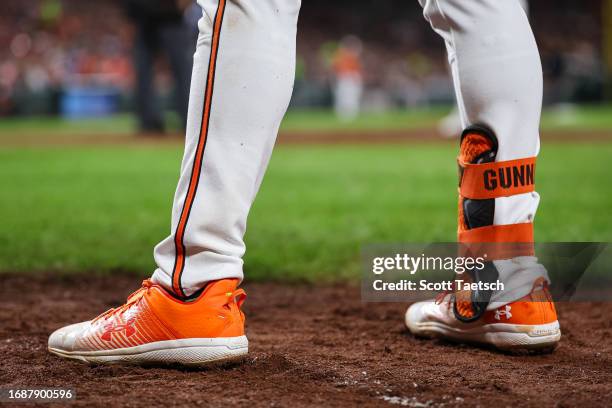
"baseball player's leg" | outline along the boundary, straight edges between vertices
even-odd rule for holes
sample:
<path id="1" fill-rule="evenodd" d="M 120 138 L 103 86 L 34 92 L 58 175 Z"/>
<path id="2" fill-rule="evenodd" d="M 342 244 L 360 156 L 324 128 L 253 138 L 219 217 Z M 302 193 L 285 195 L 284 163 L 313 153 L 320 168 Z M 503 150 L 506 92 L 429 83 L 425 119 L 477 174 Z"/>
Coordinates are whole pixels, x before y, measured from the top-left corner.
<path id="1" fill-rule="evenodd" d="M 151 362 L 199 364 L 239 357 L 247 352 L 248 342 L 244 334 L 244 316 L 240 309 L 246 293 L 237 287 L 242 277 L 243 238 L 248 213 L 264 174 L 281 120 L 289 103 L 294 75 L 296 29 L 300 0 L 199 0 L 205 15 L 199 22 L 200 34 L 194 63 L 187 129 L 186 147 L 173 209 L 171 235 L 156 247 L 155 256 L 158 266 L 152 279 L 144 282 L 142 288 L 130 296 L 125 305 L 108 311 L 93 320 L 59 329 L 49 338 L 49 351 L 64 357 L 93 362 Z"/>
<path id="2" fill-rule="evenodd" d="M 438 129 L 443 136 L 449 138 L 453 138 L 458 136 L 461 132 L 462 126 L 461 120 L 458 109 L 456 105 L 451 112 L 445 117 L 441 120 L 439 124 Z M 527 15 L 529 14 L 529 7 L 528 0 L 518 0 L 521 6 L 524 10 Z"/>
<path id="3" fill-rule="evenodd" d="M 158 267 L 152 279 L 180 297 L 190 296 L 203 287 L 208 281 L 229 278 L 242 279 L 242 257 L 245 251 L 244 236 L 247 216 L 262 179 L 275 142 L 276 134 L 289 102 L 294 77 L 296 30 L 299 0 L 231 1 L 200 0 L 206 16 L 200 22 L 201 33 L 195 57 L 190 102 L 185 153 L 173 206 L 171 234 L 155 248 L 155 257 Z"/>
<path id="4" fill-rule="evenodd" d="M 462 124 L 465 129 L 461 142 L 459 161 L 462 166 L 459 211 L 459 241 L 466 243 L 480 242 L 525 243 L 533 242 L 533 221 L 539 201 L 533 182 L 535 159 L 539 150 L 539 124 L 541 109 L 543 84 L 539 53 L 525 13 L 518 0 L 420 0 L 426 18 L 446 42 Z M 531 254 L 530 245 L 511 246 L 507 244 L 504 249 L 512 253 L 511 260 L 506 253 L 490 264 L 487 279 L 498 278 L 505 284 L 505 291 L 486 294 L 483 303 L 455 301 L 454 314 L 447 316 L 450 320 L 474 321 L 506 316 L 506 323 L 521 324 L 518 305 L 512 319 L 508 319 L 511 313 L 493 314 L 498 309 L 518 300 L 527 305 L 534 296 L 546 299 L 533 308 L 546 304 L 534 333 L 544 334 L 538 338 L 516 339 L 498 338 L 494 341 L 501 346 L 515 346 L 524 341 L 536 346 L 557 342 L 559 334 L 554 308 L 548 297 L 546 271 Z M 420 332 L 419 323 L 430 324 L 427 309 L 420 306 L 410 308 L 406 322 L 414 332 Z M 478 340 L 493 342 L 492 338 L 484 336 Z"/>

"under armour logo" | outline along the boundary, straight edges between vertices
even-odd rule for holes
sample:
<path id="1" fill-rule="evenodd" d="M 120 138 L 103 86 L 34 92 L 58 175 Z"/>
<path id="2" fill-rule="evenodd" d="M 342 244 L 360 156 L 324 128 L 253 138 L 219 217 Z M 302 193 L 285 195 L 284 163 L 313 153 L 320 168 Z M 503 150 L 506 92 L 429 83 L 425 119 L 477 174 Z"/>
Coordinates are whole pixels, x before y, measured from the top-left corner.
<path id="1" fill-rule="evenodd" d="M 133 326 L 136 318 L 133 318 L 122 324 L 110 323 L 104 327 L 105 331 L 101 336 L 101 339 L 105 341 L 112 341 L 112 333 L 117 333 L 124 332 L 126 337 L 130 337 L 136 333 L 136 328 Z"/>
<path id="2" fill-rule="evenodd" d="M 511 306 L 510 305 L 506 305 L 503 310 L 501 308 L 496 310 L 495 315 L 495 319 L 499 321 L 500 319 L 501 321 L 501 317 L 503 314 L 506 318 L 506 320 L 509 320 L 511 318 L 512 318 L 511 310 Z"/>

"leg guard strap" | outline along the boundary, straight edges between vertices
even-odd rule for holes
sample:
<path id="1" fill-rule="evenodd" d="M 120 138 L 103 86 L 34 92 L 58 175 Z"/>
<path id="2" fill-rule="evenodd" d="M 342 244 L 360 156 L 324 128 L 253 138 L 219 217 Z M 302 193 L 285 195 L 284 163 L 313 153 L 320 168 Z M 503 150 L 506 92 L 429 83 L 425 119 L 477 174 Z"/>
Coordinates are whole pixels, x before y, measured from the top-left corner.
<path id="1" fill-rule="evenodd" d="M 461 170 L 460 191 L 460 195 L 465 198 L 474 199 L 489 199 L 509 196 L 531 192 L 535 191 L 534 177 L 535 179 L 535 169 L 536 157 L 507 161 L 478 164 L 466 163 L 458 162 Z"/>

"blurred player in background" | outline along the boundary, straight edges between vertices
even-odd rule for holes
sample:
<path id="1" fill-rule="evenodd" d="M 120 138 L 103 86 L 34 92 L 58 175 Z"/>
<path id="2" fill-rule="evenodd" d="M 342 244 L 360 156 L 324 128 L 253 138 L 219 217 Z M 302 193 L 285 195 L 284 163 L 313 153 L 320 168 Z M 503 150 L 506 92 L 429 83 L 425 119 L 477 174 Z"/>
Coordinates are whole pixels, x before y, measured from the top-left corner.
<path id="1" fill-rule="evenodd" d="M 333 70 L 335 75 L 334 94 L 334 107 L 336 114 L 340 119 L 348 121 L 355 119 L 359 114 L 361 99 L 363 91 L 363 78 L 360 57 L 362 49 L 362 43 L 358 37 L 352 35 L 343 38 L 333 57 Z"/>
<path id="2" fill-rule="evenodd" d="M 49 351 L 64 357 L 93 362 L 167 362 L 198 365 L 243 356 L 248 349 L 241 306 L 246 295 L 238 286 L 243 278 L 244 237 L 248 213 L 263 179 L 281 122 L 290 101 L 295 71 L 297 22 L 300 0 L 198 0 L 204 11 L 193 71 L 185 152 L 174 201 L 171 233 L 155 249 L 156 271 L 123 306 L 107 311 L 95 319 L 59 329 L 49 337 Z M 445 337 L 463 341 L 477 341 L 503 349 L 539 350 L 555 347 L 561 336 L 553 302 L 548 292 L 546 271 L 532 254 L 533 222 L 540 197 L 534 190 L 535 162 L 539 149 L 539 125 L 542 101 L 543 78 L 538 49 L 525 13 L 518 0 L 420 0 L 426 20 L 445 41 L 455 87 L 463 131 L 459 151 L 460 178 L 458 222 L 458 240 L 462 243 L 527 244 L 516 247 L 499 246 L 500 251 L 491 254 L 485 270 L 467 275 L 474 283 L 502 280 L 507 289 L 503 292 L 488 293 L 460 288 L 435 301 L 412 304 L 405 317 L 408 328 L 417 335 Z"/>
<path id="3" fill-rule="evenodd" d="M 140 130 L 145 133 L 163 133 L 165 128 L 162 107 L 155 91 L 155 64 L 157 56 L 161 50 L 168 59 L 175 85 L 175 104 L 180 117 L 182 126 L 186 127 L 190 80 L 193 61 L 192 55 L 194 51 L 192 29 L 184 17 L 184 11 L 190 2 L 182 0 L 124 0 L 125 7 L 128 15 L 135 25 L 134 60 L 136 83 L 135 95 L 136 99 L 136 111 L 139 121 Z"/>

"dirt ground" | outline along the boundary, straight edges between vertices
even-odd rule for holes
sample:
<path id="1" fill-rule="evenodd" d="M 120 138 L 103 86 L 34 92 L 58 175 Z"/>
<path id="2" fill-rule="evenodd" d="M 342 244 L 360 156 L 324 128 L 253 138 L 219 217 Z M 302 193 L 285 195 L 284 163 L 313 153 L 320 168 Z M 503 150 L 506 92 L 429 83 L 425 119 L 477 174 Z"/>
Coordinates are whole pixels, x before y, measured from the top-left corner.
<path id="1" fill-rule="evenodd" d="M 46 352 L 47 335 L 62 325 L 88 319 L 119 303 L 140 284 L 137 278 L 84 276 L 68 278 L 5 276 L 0 279 L 0 387 L 74 387 L 77 393 L 76 406 L 196 406 L 395 406 L 425 407 L 436 406 L 534 406 L 577 407 L 609 406 L 612 396 L 612 322 L 612 304 L 559 304 L 563 334 L 561 345 L 553 355 L 519 356 L 503 354 L 491 350 L 418 339 L 411 336 L 402 324 L 403 304 L 363 304 L 357 287 L 266 284 L 248 284 L 246 309 L 251 353 L 243 362 L 201 370 L 174 368 L 146 368 L 131 366 L 89 366 L 55 357 Z"/>

